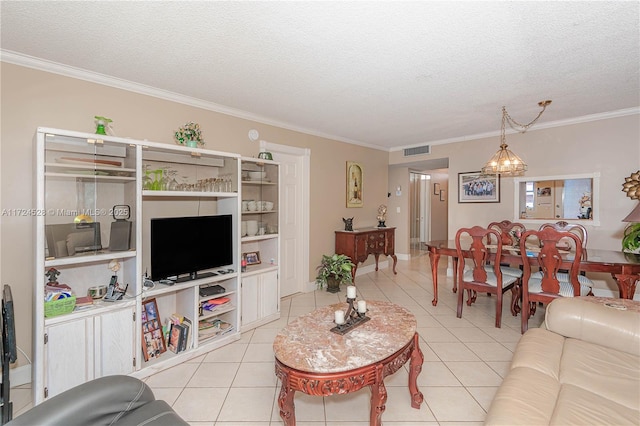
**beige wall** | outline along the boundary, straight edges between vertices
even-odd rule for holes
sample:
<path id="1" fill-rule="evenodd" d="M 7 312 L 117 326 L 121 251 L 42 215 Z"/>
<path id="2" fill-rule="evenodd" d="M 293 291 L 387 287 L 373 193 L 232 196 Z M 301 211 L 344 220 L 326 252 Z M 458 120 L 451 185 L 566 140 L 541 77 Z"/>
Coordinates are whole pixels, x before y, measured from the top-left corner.
<path id="1" fill-rule="evenodd" d="M 114 130 L 118 136 L 173 144 L 172 135 L 176 128 L 188 121 L 200 122 L 207 148 L 236 153 L 246 156 L 258 156 L 258 144 L 249 140 L 247 134 L 253 127 L 260 132 L 260 138 L 275 143 L 311 149 L 310 193 L 310 270 L 304 276 L 311 282 L 315 277 L 315 268 L 323 253 L 334 253 L 334 230 L 343 229 L 342 217 L 355 216 L 355 224 L 359 227 L 375 225 L 378 205 L 386 203 L 388 152 L 352 145 L 259 123 L 132 92 L 0 62 L 1 82 L 1 119 L 0 162 L 1 168 L 0 209 L 34 208 L 34 134 L 38 126 L 90 132 L 95 130 L 93 115 L 101 115 L 114 119 Z M 16 307 L 18 346 L 31 355 L 31 302 L 33 282 L 44 283 L 43 271 L 34 273 L 33 247 L 33 218 L 2 216 L 0 226 L 0 283 L 12 285 Z M 360 161 L 364 170 L 363 194 L 364 208 L 346 208 L 346 161 Z M 19 364 L 25 363 L 20 355 Z"/>

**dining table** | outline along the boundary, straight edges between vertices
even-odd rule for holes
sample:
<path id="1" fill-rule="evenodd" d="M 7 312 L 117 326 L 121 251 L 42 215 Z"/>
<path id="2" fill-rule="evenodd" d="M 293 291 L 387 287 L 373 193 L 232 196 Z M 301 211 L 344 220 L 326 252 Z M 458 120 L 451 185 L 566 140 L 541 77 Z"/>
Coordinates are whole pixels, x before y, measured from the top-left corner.
<path id="1" fill-rule="evenodd" d="M 620 299 L 633 299 L 637 282 L 640 278 L 640 255 L 620 251 L 592 248 L 583 248 L 583 253 L 580 262 L 580 271 L 610 273 L 617 285 Z M 434 297 L 431 304 L 436 307 L 438 300 L 438 277 L 437 272 L 439 260 L 442 255 L 451 257 L 453 265 L 453 293 L 457 292 L 457 272 L 458 256 L 454 240 L 432 240 L 424 244 L 429 253 L 433 284 L 433 291 Z M 522 265 L 522 257 L 518 247 L 508 246 L 503 246 L 500 264 Z M 536 264 L 535 248 L 529 248 L 526 255 L 531 258 L 532 264 Z M 469 251 L 463 246 L 463 257 L 467 257 Z M 567 252 L 566 257 L 568 261 L 573 252 Z M 488 248 L 491 253 L 492 249 L 490 245 Z"/>

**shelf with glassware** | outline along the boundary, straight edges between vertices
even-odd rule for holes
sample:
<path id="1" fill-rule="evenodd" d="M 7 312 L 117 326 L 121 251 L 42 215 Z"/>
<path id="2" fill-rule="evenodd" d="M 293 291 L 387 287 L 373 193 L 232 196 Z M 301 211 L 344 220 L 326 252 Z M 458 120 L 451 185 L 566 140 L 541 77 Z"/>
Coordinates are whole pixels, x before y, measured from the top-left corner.
<path id="1" fill-rule="evenodd" d="M 127 139 L 48 128 L 38 128 L 35 135 L 36 155 L 35 274 L 33 322 L 34 343 L 33 352 L 34 364 L 32 380 L 33 399 L 36 404 L 79 383 L 107 374 L 128 374 L 133 371 L 135 360 L 135 324 L 136 294 L 139 274 L 138 261 L 141 234 L 138 226 L 140 215 L 140 176 L 137 171 L 141 148 Z M 110 283 L 125 294 L 119 300 L 109 301 L 89 296 L 105 290 Z M 113 321 L 119 326 L 125 326 L 117 338 L 110 330 Z M 102 361 L 105 356 L 115 360 L 115 365 L 107 366 Z M 117 353 L 111 353 L 117 347 Z"/>
<path id="2" fill-rule="evenodd" d="M 280 318 L 279 305 L 280 299 L 279 282 L 280 244 L 279 225 L 280 221 L 279 200 L 279 163 L 269 160 L 242 158 L 241 201 L 241 241 L 244 270 L 241 274 L 241 291 L 242 295 L 241 322 L 242 331 L 249 330 Z"/>

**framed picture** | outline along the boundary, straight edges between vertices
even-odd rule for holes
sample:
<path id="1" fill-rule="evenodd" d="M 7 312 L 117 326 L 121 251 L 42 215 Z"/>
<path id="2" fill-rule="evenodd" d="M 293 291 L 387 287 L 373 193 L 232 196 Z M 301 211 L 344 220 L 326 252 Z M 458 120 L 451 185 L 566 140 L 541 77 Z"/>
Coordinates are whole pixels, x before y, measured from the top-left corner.
<path id="1" fill-rule="evenodd" d="M 458 203 L 500 203 L 500 175 L 483 175 L 480 171 L 474 172 L 458 173 Z"/>
<path id="2" fill-rule="evenodd" d="M 251 265 L 260 264 L 261 262 L 260 258 L 259 251 L 254 251 L 256 252 L 251 252 L 243 253 L 243 257 L 246 259 L 247 265 Z"/>
<path id="3" fill-rule="evenodd" d="M 143 308 L 141 317 L 143 338 L 142 340 L 143 354 L 145 361 L 148 361 L 152 358 L 156 358 L 166 351 L 166 347 L 160 319 L 155 298 L 147 300 L 142 303 Z"/>
<path id="4" fill-rule="evenodd" d="M 363 192 L 363 168 L 359 163 L 348 161 L 346 173 L 347 180 L 346 185 L 346 208 L 355 207 L 363 207 L 363 200 L 362 196 Z"/>
<path id="5" fill-rule="evenodd" d="M 442 190 L 442 188 L 439 192 L 439 201 L 446 201 L 445 194 L 445 190 Z"/>
<path id="6" fill-rule="evenodd" d="M 433 184 L 433 195 L 439 195 L 441 189 L 440 184 L 436 182 L 436 183 Z"/>

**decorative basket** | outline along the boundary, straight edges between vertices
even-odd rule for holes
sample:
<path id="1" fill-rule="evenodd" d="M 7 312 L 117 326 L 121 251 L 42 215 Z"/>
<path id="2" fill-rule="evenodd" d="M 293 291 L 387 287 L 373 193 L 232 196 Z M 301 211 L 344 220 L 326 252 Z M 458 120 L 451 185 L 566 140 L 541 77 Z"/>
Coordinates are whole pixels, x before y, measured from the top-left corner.
<path id="1" fill-rule="evenodd" d="M 67 297 L 55 300 L 47 301 L 44 303 L 45 313 L 45 318 L 54 317 L 59 315 L 71 313 L 74 309 L 76 304 L 76 296 Z"/>

